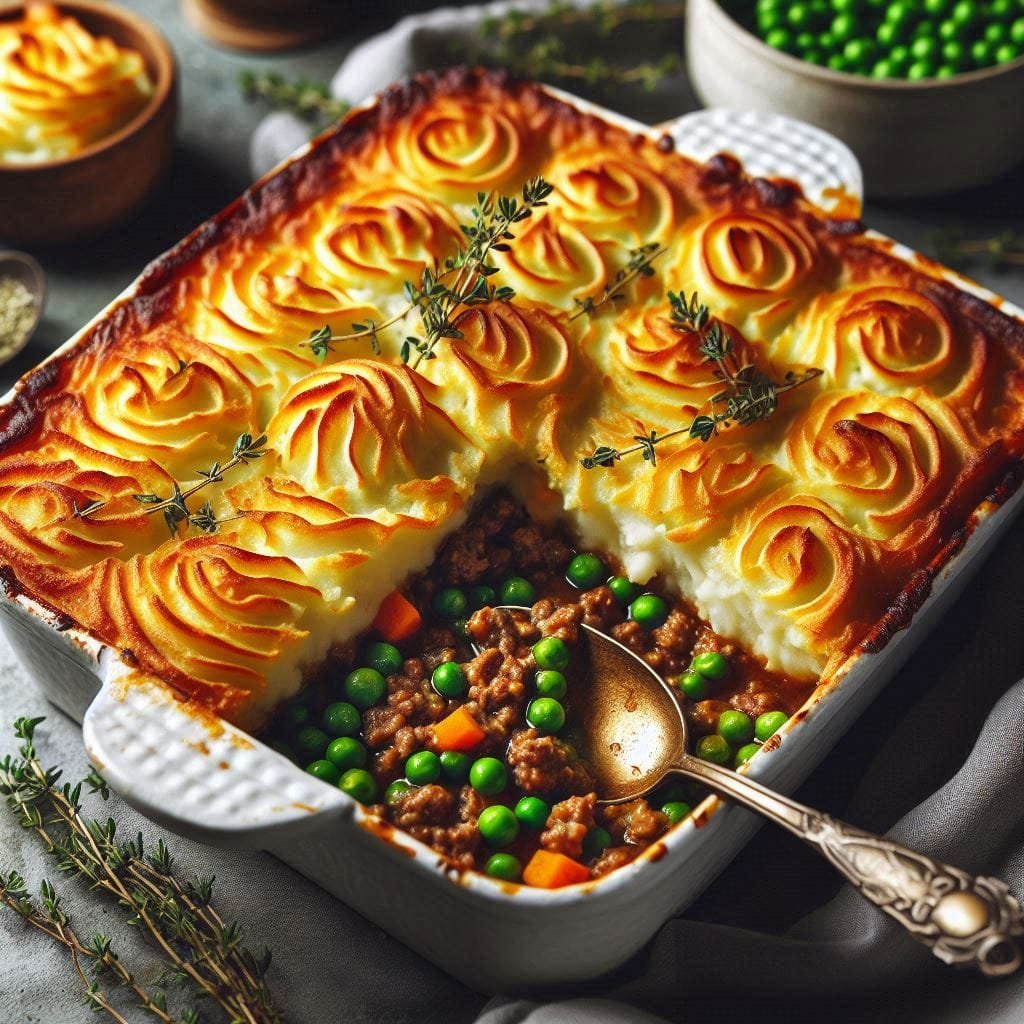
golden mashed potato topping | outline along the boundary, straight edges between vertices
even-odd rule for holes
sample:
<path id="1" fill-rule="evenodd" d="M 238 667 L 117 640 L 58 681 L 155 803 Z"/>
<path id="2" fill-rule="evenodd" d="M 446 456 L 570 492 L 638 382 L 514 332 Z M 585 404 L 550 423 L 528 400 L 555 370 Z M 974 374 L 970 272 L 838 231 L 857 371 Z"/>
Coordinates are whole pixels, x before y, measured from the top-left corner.
<path id="1" fill-rule="evenodd" d="M 651 132 L 624 130 L 531 85 L 486 72 L 454 71 L 415 79 L 350 117 L 297 161 L 259 186 L 148 269 L 131 297 L 112 308 L 66 353 L 29 375 L 0 419 L 0 557 L 6 579 L 242 726 L 258 727 L 328 653 L 369 626 L 383 597 L 432 561 L 442 541 L 464 521 L 472 501 L 494 483 L 511 487 L 537 517 L 559 515 L 641 584 L 657 577 L 691 603 L 715 631 L 744 645 L 770 667 L 805 680 L 834 677 L 892 609 L 913 605 L 994 489 L 1020 464 L 1024 440 L 1024 326 L 852 222 L 833 222 L 791 189 L 747 178 L 729 159 L 695 164 Z M 425 328 L 414 299 L 425 269 L 450 284 L 460 278 L 455 255 L 473 234 L 473 207 L 514 194 L 538 174 L 553 187 L 546 206 L 516 224 L 475 301 L 452 310 L 430 358 L 419 358 Z M 674 321 L 671 294 L 696 292 L 730 340 L 732 357 L 777 382 L 810 366 L 821 372 L 779 395 L 774 413 L 750 425 L 730 424 L 705 442 L 685 429 L 723 387 L 697 333 Z M 652 431 L 665 435 L 653 463 L 636 454 L 593 469 L 580 462 L 599 445 L 622 450 Z M 649 273 L 628 273 L 640 252 Z"/>
<path id="2" fill-rule="evenodd" d="M 117 131 L 141 110 L 154 90 L 139 52 L 118 46 L 111 38 L 94 36 L 73 17 L 63 15 L 50 3 L 28 3 L 22 20 L 0 21 L 0 163 L 29 164 L 70 157 Z"/>

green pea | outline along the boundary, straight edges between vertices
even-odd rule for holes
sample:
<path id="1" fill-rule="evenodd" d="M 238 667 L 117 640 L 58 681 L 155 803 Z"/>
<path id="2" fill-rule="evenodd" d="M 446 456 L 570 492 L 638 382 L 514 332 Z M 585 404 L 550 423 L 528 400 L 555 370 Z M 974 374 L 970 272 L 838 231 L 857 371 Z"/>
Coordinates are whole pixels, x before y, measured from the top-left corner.
<path id="1" fill-rule="evenodd" d="M 871 70 L 871 77 L 877 79 L 885 79 L 897 77 L 896 70 L 891 61 L 883 59 L 875 63 Z"/>
<path id="2" fill-rule="evenodd" d="M 516 817 L 523 826 L 534 831 L 541 831 L 545 826 L 550 813 L 549 805 L 541 798 L 534 796 L 524 796 L 516 804 L 514 813 Z"/>
<path id="3" fill-rule="evenodd" d="M 755 9 L 758 14 L 774 11 L 784 11 L 786 5 L 789 0 L 756 0 Z"/>
<path id="4" fill-rule="evenodd" d="M 910 46 L 910 53 L 915 61 L 920 61 L 931 62 L 935 57 L 938 50 L 938 42 L 933 38 L 921 37 L 913 40 Z"/>
<path id="5" fill-rule="evenodd" d="M 837 42 L 830 32 L 824 32 L 819 37 L 819 44 L 825 52 L 830 54 L 836 49 Z"/>
<path id="6" fill-rule="evenodd" d="M 1024 17 L 1020 17 L 1012 22 L 1009 33 L 1010 41 L 1016 45 L 1024 45 Z"/>
<path id="7" fill-rule="evenodd" d="M 924 38 L 935 40 L 937 36 L 937 27 L 936 23 L 928 20 L 924 20 L 915 25 L 912 32 L 913 39 Z"/>
<path id="8" fill-rule="evenodd" d="M 939 24 L 937 33 L 940 40 L 945 41 L 957 40 L 962 41 L 967 34 L 965 28 L 959 23 L 952 20 L 946 20 Z"/>
<path id="9" fill-rule="evenodd" d="M 782 711 L 771 711 L 763 713 L 756 718 L 754 735 L 760 742 L 765 742 L 779 730 L 788 720 L 788 715 Z"/>
<path id="10" fill-rule="evenodd" d="M 959 69 L 953 65 L 943 64 L 937 69 L 935 77 L 939 79 L 948 79 L 954 77 L 959 73 Z"/>
<path id="11" fill-rule="evenodd" d="M 1020 55 L 1021 51 L 1016 46 L 1011 43 L 1007 43 L 998 47 L 993 55 L 995 63 L 1000 64 L 1008 63 L 1017 59 Z"/>
<path id="12" fill-rule="evenodd" d="M 754 723 L 750 716 L 741 711 L 730 709 L 722 712 L 719 718 L 717 730 L 720 736 L 730 743 L 741 744 L 749 742 L 754 736 Z"/>
<path id="13" fill-rule="evenodd" d="M 457 751 L 444 751 L 440 756 L 441 771 L 446 780 L 459 784 L 465 783 L 469 777 L 470 770 L 473 760 L 468 754 Z"/>
<path id="14" fill-rule="evenodd" d="M 875 37 L 879 45 L 887 50 L 894 45 L 903 34 L 902 26 L 891 22 L 883 22 L 876 30 Z"/>
<path id="15" fill-rule="evenodd" d="M 815 47 L 816 42 L 816 38 L 814 34 L 810 32 L 802 32 L 796 37 L 795 46 L 798 52 L 806 59 L 806 54 Z"/>
<path id="16" fill-rule="evenodd" d="M 875 44 L 871 40 L 864 38 L 855 38 L 846 43 L 843 50 L 844 56 L 851 66 L 864 66 L 872 57 L 875 50 Z"/>
<path id="17" fill-rule="evenodd" d="M 955 40 L 951 40 L 942 44 L 940 51 L 941 57 L 946 65 L 951 65 L 955 68 L 961 67 L 965 62 L 967 58 L 967 51 L 961 42 Z"/>
<path id="18" fill-rule="evenodd" d="M 834 12 L 838 14 L 856 14 L 862 7 L 860 0 L 831 0 L 831 7 Z"/>
<path id="19" fill-rule="evenodd" d="M 567 567 L 566 576 L 568 582 L 578 589 L 586 590 L 597 586 L 607 580 L 607 569 L 602 561 L 597 555 L 587 552 L 583 552 L 574 556 Z"/>
<path id="20" fill-rule="evenodd" d="M 978 11 L 974 0 L 958 0 L 950 12 L 950 20 L 958 24 L 965 26 L 970 26 L 975 24 L 978 19 Z"/>
<path id="21" fill-rule="evenodd" d="M 706 677 L 695 671 L 691 670 L 682 674 L 676 681 L 678 687 L 690 699 L 696 701 L 706 699 L 710 689 L 709 683 Z"/>
<path id="22" fill-rule="evenodd" d="M 750 742 L 740 747 L 736 753 L 734 763 L 736 767 L 749 761 L 751 757 L 759 751 L 760 745 L 754 742 Z"/>
<path id="23" fill-rule="evenodd" d="M 508 776 L 506 767 L 503 762 L 493 757 L 485 757 L 477 760 L 472 764 L 469 775 L 470 786 L 485 796 L 494 796 L 499 794 L 506 788 Z"/>
<path id="24" fill-rule="evenodd" d="M 374 669 L 386 677 L 396 674 L 401 670 L 404 660 L 400 651 L 392 644 L 378 641 L 368 644 L 364 652 L 362 660 L 365 664 Z"/>
<path id="25" fill-rule="evenodd" d="M 428 750 L 424 750 L 413 754 L 405 762 L 405 774 L 409 782 L 415 785 L 427 785 L 435 782 L 439 779 L 441 772 L 441 764 L 438 755 Z"/>
<path id="26" fill-rule="evenodd" d="M 905 76 L 910 80 L 923 80 L 934 76 L 935 67 L 932 63 L 925 61 L 916 61 L 910 65 Z"/>
<path id="27" fill-rule="evenodd" d="M 352 704 L 345 702 L 336 702 L 329 705 L 324 711 L 322 717 L 322 724 L 325 731 L 332 737 L 351 736 L 358 734 L 361 728 L 361 716 L 359 710 Z"/>
<path id="28" fill-rule="evenodd" d="M 526 719 L 529 724 L 541 732 L 550 734 L 558 732 L 565 724 L 565 712 L 560 702 L 552 698 L 546 697 L 540 697 L 530 702 L 526 710 Z"/>
<path id="29" fill-rule="evenodd" d="M 674 825 L 690 814 L 692 809 L 689 804 L 679 801 L 672 801 L 664 803 L 661 807 L 661 812 L 667 816 L 671 824 Z"/>
<path id="30" fill-rule="evenodd" d="M 627 578 L 623 576 L 617 576 L 608 581 L 608 586 L 611 591 L 614 598 L 621 604 L 627 605 L 633 601 L 639 592 L 639 588 Z"/>
<path id="31" fill-rule="evenodd" d="M 932 17 L 938 17 L 944 15 L 951 5 L 951 0 L 922 0 L 922 7 L 926 14 Z"/>
<path id="32" fill-rule="evenodd" d="M 1007 41 L 1009 34 L 1008 27 L 1004 24 L 998 22 L 994 22 L 985 26 L 982 32 L 982 38 L 994 46 L 997 47 Z"/>
<path id="33" fill-rule="evenodd" d="M 565 697 L 567 690 L 567 681 L 563 673 L 556 670 L 541 670 L 536 674 L 535 685 L 537 692 L 540 696 L 549 697 L 559 700 Z"/>
<path id="34" fill-rule="evenodd" d="M 363 667 L 354 670 L 345 677 L 343 685 L 343 691 L 348 701 L 358 709 L 365 710 L 377 703 L 383 698 L 387 690 L 387 684 L 383 675 L 376 669 Z"/>
<path id="35" fill-rule="evenodd" d="M 275 724 L 287 734 L 294 734 L 306 726 L 311 724 L 312 718 L 312 713 L 309 707 L 303 703 L 292 703 L 284 707 L 278 714 Z"/>
<path id="36" fill-rule="evenodd" d="M 697 756 L 705 760 L 721 765 L 727 764 L 731 758 L 731 749 L 727 741 L 721 735 L 709 735 L 701 738 L 697 745 Z"/>
<path id="37" fill-rule="evenodd" d="M 352 768 L 362 768 L 367 762 L 367 750 L 359 741 L 351 737 L 340 737 L 330 742 L 326 751 L 326 757 L 341 773 Z"/>
<path id="38" fill-rule="evenodd" d="M 636 598 L 629 606 L 629 617 L 643 626 L 650 629 L 658 628 L 665 623 L 669 614 L 669 608 L 667 602 L 659 596 L 654 594 L 645 594 Z"/>
<path id="39" fill-rule="evenodd" d="M 390 783 L 385 790 L 384 801 L 388 806 L 393 807 L 397 806 L 401 801 L 405 794 L 413 788 L 408 782 L 403 779 L 398 779 Z"/>
<path id="40" fill-rule="evenodd" d="M 491 855 L 485 863 L 485 872 L 488 876 L 505 881 L 518 881 L 521 875 L 521 863 L 513 854 L 499 852 Z"/>
<path id="41" fill-rule="evenodd" d="M 849 14 L 839 14 L 833 20 L 831 24 L 831 32 L 835 39 L 840 43 L 844 43 L 854 38 L 859 34 L 860 28 L 859 19 Z"/>
<path id="42" fill-rule="evenodd" d="M 694 657 L 691 666 L 693 670 L 712 680 L 720 680 L 728 674 L 729 666 L 727 658 L 719 652 L 702 652 Z"/>
<path id="43" fill-rule="evenodd" d="M 889 4 L 886 9 L 885 18 L 886 22 L 895 26 L 906 26 L 914 20 L 915 14 L 912 6 L 902 0 L 895 0 L 895 2 Z"/>
<path id="44" fill-rule="evenodd" d="M 301 760 L 308 762 L 322 758 L 330 742 L 330 737 L 321 729 L 315 726 L 307 726 L 296 733 L 293 740 L 294 749 Z"/>
<path id="45" fill-rule="evenodd" d="M 908 47 L 900 45 L 892 48 L 888 58 L 897 74 L 901 73 L 910 65 L 910 56 Z"/>
<path id="46" fill-rule="evenodd" d="M 976 67 L 985 67 L 992 63 L 994 54 L 991 46 L 983 40 L 977 40 L 970 46 L 970 53 L 972 61 Z"/>
<path id="47" fill-rule="evenodd" d="M 764 42 L 769 46 L 777 50 L 786 51 L 792 47 L 793 43 L 793 36 L 786 28 L 780 27 L 775 27 L 768 31 L 764 36 Z"/>
<path id="48" fill-rule="evenodd" d="M 807 49 L 802 55 L 802 59 L 809 63 L 816 64 L 820 64 L 824 63 L 825 55 L 821 50 L 815 49 Z"/>
<path id="49" fill-rule="evenodd" d="M 1002 21 L 1012 22 L 1017 9 L 1014 4 L 1014 0 L 990 0 L 989 9 L 989 17 Z"/>
<path id="50" fill-rule="evenodd" d="M 536 594 L 535 589 L 529 581 L 522 577 L 511 577 L 502 584 L 500 597 L 503 604 L 514 605 L 530 605 L 534 603 Z"/>
<path id="51" fill-rule="evenodd" d="M 607 849 L 611 846 L 612 838 L 609 832 L 602 827 L 596 826 L 589 831 L 584 839 L 582 846 L 583 860 L 591 860 L 597 858 Z"/>
<path id="52" fill-rule="evenodd" d="M 443 617 L 451 619 L 456 619 L 464 616 L 468 608 L 468 600 L 465 593 L 459 588 L 450 587 L 441 589 L 435 596 L 433 603 L 434 610 Z"/>
<path id="53" fill-rule="evenodd" d="M 760 32 L 763 36 L 770 32 L 781 28 L 785 25 L 786 19 L 785 13 L 781 11 L 774 10 L 761 13 L 757 15 L 757 24 Z"/>
<path id="54" fill-rule="evenodd" d="M 377 798 L 377 784 L 369 772 L 361 768 L 351 768 L 343 774 L 338 785 L 343 792 L 363 804 L 370 804 Z"/>
<path id="55" fill-rule="evenodd" d="M 306 772 L 332 785 L 337 785 L 340 779 L 340 772 L 330 761 L 323 759 L 319 759 L 306 766 Z"/>
<path id="56" fill-rule="evenodd" d="M 846 71 L 848 67 L 845 57 L 841 54 L 833 53 L 828 58 L 825 65 L 830 69 L 835 71 L 842 72 Z"/>
<path id="57" fill-rule="evenodd" d="M 483 839 L 491 846 L 506 846 L 515 841 L 519 832 L 519 822 L 511 809 L 501 804 L 497 804 L 485 808 L 480 814 L 478 821 L 478 828 Z"/>
<path id="58" fill-rule="evenodd" d="M 467 692 L 468 682 L 462 667 L 457 662 L 443 662 L 435 667 L 431 676 L 431 684 L 436 691 L 443 696 L 450 698 L 457 698 L 462 696 Z"/>
<path id="59" fill-rule="evenodd" d="M 556 637 L 544 637 L 532 646 L 532 653 L 538 668 L 561 671 L 567 667 L 571 658 L 571 650 L 566 642 Z"/>
<path id="60" fill-rule="evenodd" d="M 478 585 L 470 588 L 468 592 L 468 598 L 469 606 L 473 611 L 483 607 L 491 607 L 497 602 L 497 594 L 493 587 L 485 585 Z"/>
<path id="61" fill-rule="evenodd" d="M 787 20 L 790 26 L 795 29 L 802 30 L 808 27 L 811 23 L 813 15 L 808 6 L 802 3 L 797 2 L 791 4 L 786 13 Z"/>

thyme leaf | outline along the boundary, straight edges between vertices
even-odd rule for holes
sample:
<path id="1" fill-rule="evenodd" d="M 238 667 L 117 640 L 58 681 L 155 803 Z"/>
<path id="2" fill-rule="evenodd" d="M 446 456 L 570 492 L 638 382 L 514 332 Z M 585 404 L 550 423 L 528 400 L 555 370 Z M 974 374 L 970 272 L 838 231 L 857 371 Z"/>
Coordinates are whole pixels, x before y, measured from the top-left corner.
<path id="1" fill-rule="evenodd" d="M 776 412 L 780 395 L 805 384 L 819 376 L 822 370 L 813 368 L 800 372 L 789 370 L 781 383 L 776 383 L 751 363 L 739 364 L 733 356 L 730 336 L 695 292 L 689 297 L 669 291 L 668 295 L 673 329 L 679 332 L 698 335 L 698 349 L 705 359 L 715 364 L 714 379 L 723 383 L 724 388 L 709 399 L 710 411 L 698 413 L 687 425 L 659 434 L 654 429 L 634 436 L 635 445 L 622 449 L 606 445 L 597 446 L 593 452 L 579 459 L 585 470 L 612 466 L 626 456 L 639 452 L 652 467 L 657 464 L 656 445 L 683 434 L 707 444 L 722 429 L 733 423 L 747 427 L 766 420 Z"/>

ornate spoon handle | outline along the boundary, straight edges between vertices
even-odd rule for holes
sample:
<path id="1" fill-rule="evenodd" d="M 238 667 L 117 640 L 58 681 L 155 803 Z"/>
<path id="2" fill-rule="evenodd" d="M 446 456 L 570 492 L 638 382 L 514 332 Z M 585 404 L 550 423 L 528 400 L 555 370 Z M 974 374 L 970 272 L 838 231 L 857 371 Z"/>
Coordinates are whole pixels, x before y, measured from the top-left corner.
<path id="1" fill-rule="evenodd" d="M 974 966 L 987 977 L 1007 976 L 1021 966 L 1022 956 L 1017 939 L 1024 934 L 1024 917 L 1019 903 L 1002 880 L 985 876 L 975 876 L 884 838 L 865 832 L 782 796 L 741 775 L 689 755 L 679 762 L 674 770 L 698 780 L 782 825 L 820 852 L 870 901 L 901 924 L 914 938 L 929 946 L 937 957 L 954 966 Z"/>

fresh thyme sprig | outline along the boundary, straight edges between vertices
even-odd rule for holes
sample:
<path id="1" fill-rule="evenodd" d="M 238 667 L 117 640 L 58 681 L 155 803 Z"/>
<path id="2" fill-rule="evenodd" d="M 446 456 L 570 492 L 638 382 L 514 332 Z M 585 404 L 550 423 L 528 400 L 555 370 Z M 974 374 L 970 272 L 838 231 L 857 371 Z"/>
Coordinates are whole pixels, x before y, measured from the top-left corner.
<path id="1" fill-rule="evenodd" d="M 168 1012 L 165 993 L 158 991 L 151 996 L 128 969 L 113 948 L 110 939 L 98 931 L 88 943 L 79 938 L 52 884 L 44 879 L 40 887 L 40 904 L 33 899 L 20 875 L 13 871 L 5 877 L 0 874 L 0 902 L 18 914 L 25 922 L 67 949 L 74 968 L 85 988 L 84 1002 L 95 1010 L 104 1012 L 117 1024 L 129 1024 L 115 1008 L 101 986 L 101 977 L 108 974 L 115 983 L 132 991 L 140 1008 L 165 1024 L 198 1024 L 198 1013 L 191 1009 L 184 1011 L 178 1019 Z M 88 977 L 82 961 L 92 961 L 92 978 Z"/>
<path id="2" fill-rule="evenodd" d="M 275 72 L 262 72 L 244 69 L 239 76 L 239 86 L 245 98 L 251 101 L 260 100 L 277 109 L 288 111 L 320 128 L 339 119 L 350 110 L 350 104 L 332 96 L 327 85 L 322 82 L 303 78 L 289 79 Z"/>
<path id="3" fill-rule="evenodd" d="M 478 192 L 471 223 L 459 226 L 467 242 L 440 267 L 425 267 L 418 283 L 405 282 L 403 288 L 407 301 L 401 310 L 383 322 L 355 323 L 348 333 L 334 334 L 329 324 L 324 326 L 299 343 L 300 347 L 309 347 L 317 357 L 324 357 L 336 343 L 368 338 L 375 352 L 381 353 L 380 332 L 403 320 L 415 310 L 419 313 L 423 336 L 407 335 L 400 346 L 402 360 L 416 370 L 422 361 L 435 358 L 437 345 L 444 338 L 458 339 L 463 336 L 453 322 L 462 309 L 485 303 L 510 301 L 515 291 L 507 286 L 492 286 L 487 279 L 498 271 L 498 267 L 489 262 L 492 253 L 507 251 L 515 237 L 514 226 L 531 217 L 534 210 L 547 205 L 546 200 L 554 188 L 540 177 L 525 182 L 520 197 L 504 195 L 499 197 Z"/>
<path id="4" fill-rule="evenodd" d="M 657 60 L 623 66 L 596 55 L 582 62 L 574 57 L 580 47 L 570 48 L 560 34 L 567 29 L 591 28 L 599 38 L 606 38 L 629 23 L 652 25 L 681 20 L 685 14 L 685 3 L 656 3 L 648 0 L 622 4 L 600 2 L 581 7 L 555 1 L 543 12 L 527 12 L 513 9 L 500 16 L 485 18 L 481 24 L 482 46 L 462 50 L 461 56 L 475 62 L 501 66 L 532 78 L 554 78 L 600 85 L 638 84 L 650 91 L 665 77 L 682 69 L 681 55 L 674 51 Z"/>
<path id="5" fill-rule="evenodd" d="M 77 784 L 60 784 L 61 770 L 43 767 L 35 751 L 34 734 L 42 719 L 21 719 L 15 723 L 15 735 L 22 741 L 17 759 L 7 755 L 0 763 L 0 791 L 24 828 L 36 832 L 62 872 L 88 881 L 90 887 L 105 892 L 130 914 L 129 923 L 139 926 L 155 946 L 173 976 L 189 983 L 198 993 L 215 1001 L 237 1024 L 281 1024 L 265 979 L 271 958 L 268 950 L 256 956 L 242 945 L 243 933 L 236 923 L 226 924 L 212 905 L 213 878 L 181 882 L 174 872 L 174 859 L 161 840 L 154 851 L 147 851 L 141 838 L 119 841 L 115 820 L 99 821 L 84 817 L 81 802 L 83 786 L 106 800 L 110 792 L 95 771 Z M 108 943 L 93 943 L 96 960 L 113 960 Z M 165 1005 L 155 995 L 152 1000 L 166 1013 Z M 12 898 L 23 899 L 21 889 Z"/>
<path id="6" fill-rule="evenodd" d="M 1012 265 L 1024 266 L 1024 231 L 1009 229 L 989 237 L 967 237 L 963 229 L 953 228 L 934 237 L 934 243 L 940 259 L 954 265 L 961 265 L 982 262 L 997 270 Z"/>
<path id="7" fill-rule="evenodd" d="M 574 299 L 577 309 L 569 318 L 570 322 L 582 316 L 595 313 L 599 308 L 607 303 L 622 300 L 625 287 L 638 277 L 649 277 L 654 275 L 653 261 L 667 251 L 656 243 L 648 243 L 631 250 L 628 262 L 616 272 L 611 281 L 605 285 L 600 295 L 596 298 Z"/>
<path id="8" fill-rule="evenodd" d="M 782 383 L 773 381 L 752 364 L 739 364 L 731 350 L 731 340 L 718 321 L 711 316 L 709 307 L 700 302 L 696 291 L 688 300 L 686 295 L 668 292 L 673 329 L 681 333 L 698 335 L 700 353 L 709 361 L 715 363 L 714 378 L 725 385 L 724 389 L 710 397 L 711 412 L 698 414 L 685 426 L 660 434 L 653 430 L 633 436 L 635 445 L 622 449 L 600 444 L 591 454 L 579 459 L 585 469 L 611 466 L 626 456 L 639 452 L 653 467 L 657 462 L 656 446 L 670 438 L 686 435 L 706 443 L 723 428 L 735 422 L 741 426 L 749 426 L 767 419 L 778 409 L 778 396 L 816 378 L 823 371 L 813 368 L 802 372 L 788 371 Z"/>
<path id="9" fill-rule="evenodd" d="M 443 338 L 458 339 L 463 335 L 454 325 L 454 319 L 462 308 L 497 301 L 509 301 L 515 294 L 511 287 L 489 285 L 487 279 L 499 270 L 489 261 L 493 253 L 508 251 L 515 236 L 512 228 L 532 216 L 534 210 L 547 205 L 546 200 L 554 187 L 541 177 L 528 180 L 522 187 L 521 200 L 507 195 L 497 197 L 478 193 L 477 206 L 472 209 L 473 223 L 460 226 L 469 243 L 445 260 L 444 271 L 456 275 L 452 285 L 445 283 L 445 274 L 437 275 L 428 268 L 424 270 L 419 288 L 405 285 L 408 296 L 418 307 L 425 337 L 407 336 L 401 348 L 403 362 L 409 362 L 412 351 L 417 353 L 411 364 L 415 370 L 422 361 L 435 358 L 435 348 Z"/>
<path id="10" fill-rule="evenodd" d="M 177 536 L 179 523 L 186 522 L 200 531 L 212 534 L 218 532 L 220 524 L 245 517 L 243 513 L 218 517 L 210 501 L 206 501 L 197 511 L 191 511 L 187 502 L 191 496 L 212 483 L 222 482 L 226 474 L 239 465 L 265 456 L 267 438 L 265 434 L 254 439 L 250 433 L 242 433 L 236 440 L 233 446 L 231 458 L 223 464 L 215 461 L 209 469 L 196 471 L 200 480 L 183 489 L 177 481 L 173 483 L 171 496 L 165 497 L 152 493 L 134 494 L 135 501 L 147 506 L 145 513 L 149 515 L 161 512 L 172 537 Z M 106 501 L 93 501 L 81 507 L 73 500 L 73 517 L 84 519 L 106 506 Z"/>

